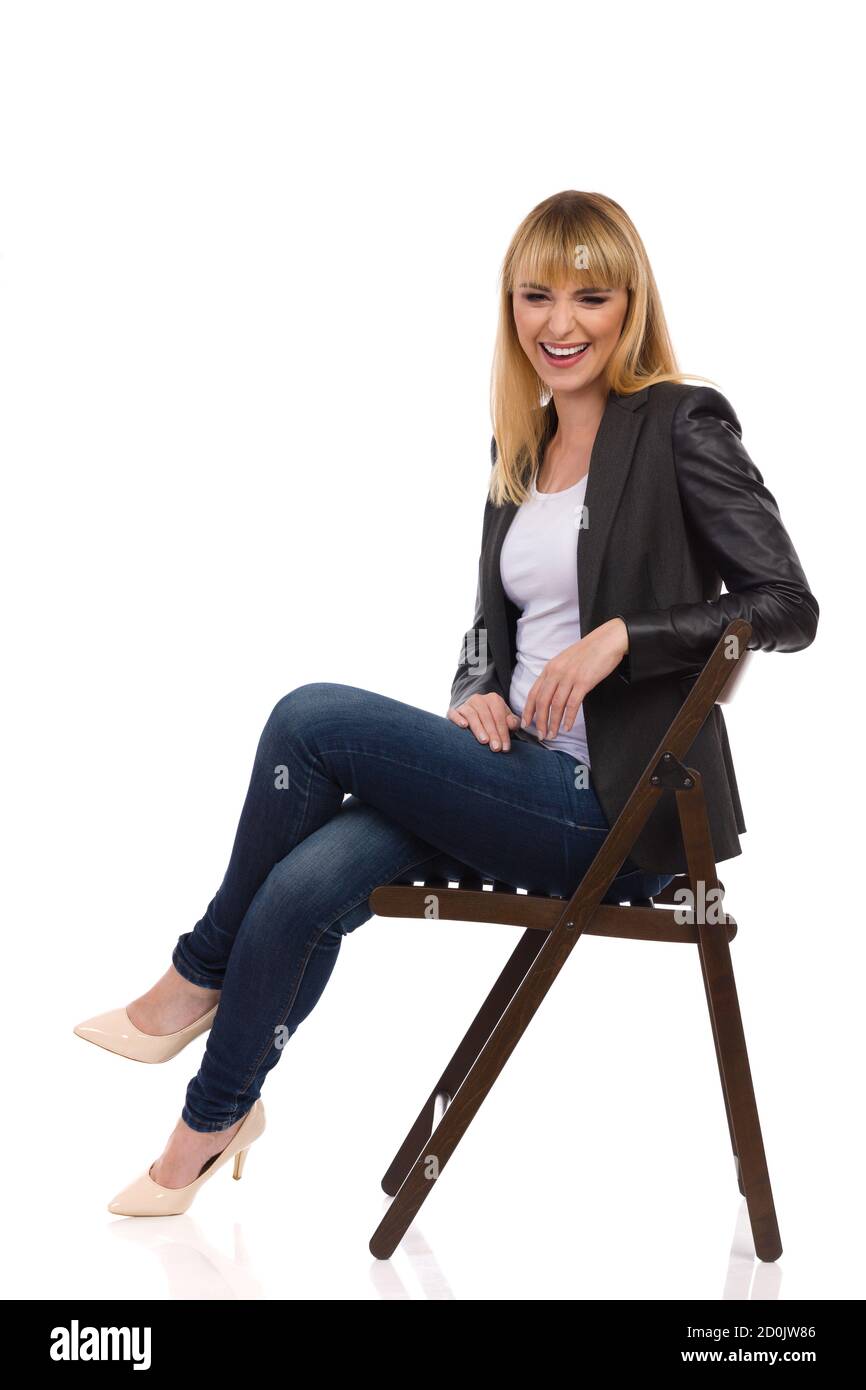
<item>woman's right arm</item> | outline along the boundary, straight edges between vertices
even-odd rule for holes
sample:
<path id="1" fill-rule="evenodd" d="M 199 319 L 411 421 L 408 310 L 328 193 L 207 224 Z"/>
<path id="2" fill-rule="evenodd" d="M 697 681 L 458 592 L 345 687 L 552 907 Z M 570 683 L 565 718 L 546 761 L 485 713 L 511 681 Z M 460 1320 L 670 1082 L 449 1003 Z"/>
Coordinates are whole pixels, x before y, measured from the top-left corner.
<path id="1" fill-rule="evenodd" d="M 479 571 L 472 623 L 463 638 L 458 666 L 451 687 L 451 708 L 456 707 L 474 695 L 494 692 L 504 697 L 488 642 L 488 636 L 481 601 L 481 559 L 479 559 Z"/>
<path id="2" fill-rule="evenodd" d="M 509 732 L 519 725 L 519 718 L 509 707 L 496 670 L 493 654 L 490 648 L 482 604 L 481 581 L 484 543 L 479 557 L 478 576 L 473 620 L 463 639 L 458 666 L 452 682 L 450 704 L 447 717 L 462 727 L 469 727 L 478 740 L 487 744 L 495 751 L 508 751 L 510 744 Z"/>

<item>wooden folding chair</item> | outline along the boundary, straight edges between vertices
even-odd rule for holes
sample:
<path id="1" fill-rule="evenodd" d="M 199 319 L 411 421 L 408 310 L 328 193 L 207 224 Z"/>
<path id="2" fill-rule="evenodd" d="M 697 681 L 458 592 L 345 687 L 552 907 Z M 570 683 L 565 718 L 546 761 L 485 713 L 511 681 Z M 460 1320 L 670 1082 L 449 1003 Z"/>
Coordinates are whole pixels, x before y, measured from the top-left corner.
<path id="1" fill-rule="evenodd" d="M 527 892 L 496 882 L 493 891 L 484 891 L 481 879 L 463 880 L 457 889 L 441 881 L 418 886 L 391 884 L 377 887 L 368 899 L 375 914 L 403 918 L 426 917 L 431 889 L 435 891 L 440 919 L 515 925 L 526 929 L 478 1013 L 431 1092 L 383 1178 L 381 1187 L 393 1199 L 368 1246 L 376 1258 L 390 1258 L 439 1176 L 581 934 L 697 945 L 713 1034 L 739 1189 L 745 1196 L 758 1259 L 774 1262 L 782 1250 L 729 950 L 736 921 L 720 907 L 723 888 L 717 877 L 701 775 L 682 763 L 716 701 L 727 702 L 747 660 L 751 625 L 740 618 L 729 623 L 570 901 Z M 675 793 L 688 872 L 673 878 L 653 899 L 632 900 L 630 907 L 602 902 L 661 795 Z M 657 910 L 658 904 L 680 907 L 676 912 Z"/>

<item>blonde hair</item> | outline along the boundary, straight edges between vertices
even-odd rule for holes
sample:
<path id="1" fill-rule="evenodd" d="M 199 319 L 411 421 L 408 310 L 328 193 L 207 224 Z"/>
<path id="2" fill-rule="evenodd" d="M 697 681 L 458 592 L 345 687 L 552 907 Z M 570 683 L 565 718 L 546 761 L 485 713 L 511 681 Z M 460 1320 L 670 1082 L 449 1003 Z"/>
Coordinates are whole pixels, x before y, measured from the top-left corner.
<path id="1" fill-rule="evenodd" d="M 537 283 L 553 286 L 575 283 L 578 288 L 602 285 L 628 290 L 629 301 L 621 334 L 604 372 L 608 390 L 625 396 L 662 381 L 682 381 L 687 377 L 710 382 L 678 369 L 653 273 L 642 240 L 626 212 L 613 200 L 600 194 L 565 190 L 542 201 L 525 217 L 512 237 L 501 269 L 499 318 L 491 377 L 490 403 L 497 458 L 491 474 L 489 497 L 497 507 L 508 500 L 519 505 L 529 494 L 529 487 L 543 460 L 543 449 L 553 425 L 555 408 L 549 390 L 525 354 L 517 336 L 512 300 L 517 274 Z M 584 248 L 585 268 L 575 266 L 577 246 Z"/>

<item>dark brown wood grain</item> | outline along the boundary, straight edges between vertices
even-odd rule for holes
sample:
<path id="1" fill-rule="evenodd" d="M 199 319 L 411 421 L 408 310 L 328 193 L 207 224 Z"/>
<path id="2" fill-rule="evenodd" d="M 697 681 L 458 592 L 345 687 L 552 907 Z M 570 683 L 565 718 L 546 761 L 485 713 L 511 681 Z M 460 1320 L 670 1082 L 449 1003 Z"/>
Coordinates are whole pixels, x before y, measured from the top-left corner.
<path id="1" fill-rule="evenodd" d="M 372 892 L 369 905 L 377 915 L 432 919 L 452 920 L 524 927 L 524 931 L 475 1018 L 424 1103 L 382 1180 L 383 1190 L 394 1198 L 369 1243 L 376 1258 L 391 1257 L 581 935 L 697 945 L 740 1191 L 745 1195 L 758 1259 L 777 1260 L 781 1246 L 728 946 L 738 928 L 724 907 L 721 922 L 702 921 L 702 913 L 683 923 L 662 905 L 678 904 L 677 891 L 688 887 L 698 901 L 719 887 L 700 775 L 683 762 L 715 703 L 730 693 L 735 671 L 746 655 L 752 628 L 739 618 L 728 625 L 570 900 L 520 893 L 499 882 L 486 892 L 476 876 L 453 889 L 444 881 L 419 885 L 381 885 Z M 651 902 L 619 906 L 601 903 L 660 796 L 675 794 L 688 868 Z"/>

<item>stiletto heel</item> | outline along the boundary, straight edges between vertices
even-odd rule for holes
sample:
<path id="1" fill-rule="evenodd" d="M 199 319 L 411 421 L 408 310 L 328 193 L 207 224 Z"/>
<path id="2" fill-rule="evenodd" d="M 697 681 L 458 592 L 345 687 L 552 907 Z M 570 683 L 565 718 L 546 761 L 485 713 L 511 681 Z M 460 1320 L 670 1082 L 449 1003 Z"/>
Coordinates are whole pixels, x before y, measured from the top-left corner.
<path id="1" fill-rule="evenodd" d="M 234 1158 L 234 1178 L 240 1178 L 248 1148 L 265 1130 L 265 1113 L 261 1100 L 257 1099 L 232 1139 L 222 1151 L 206 1163 L 196 1179 L 183 1188 L 165 1188 L 150 1178 L 150 1167 L 108 1204 L 108 1210 L 115 1214 L 129 1216 L 151 1216 L 179 1214 L 187 1210 L 199 1190 L 230 1158 Z"/>

